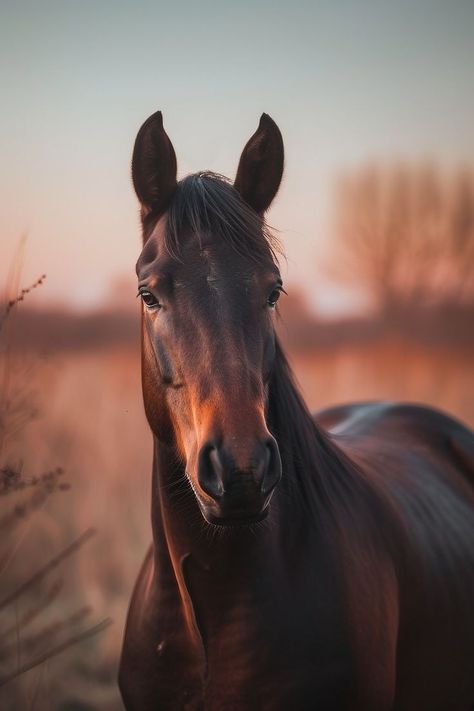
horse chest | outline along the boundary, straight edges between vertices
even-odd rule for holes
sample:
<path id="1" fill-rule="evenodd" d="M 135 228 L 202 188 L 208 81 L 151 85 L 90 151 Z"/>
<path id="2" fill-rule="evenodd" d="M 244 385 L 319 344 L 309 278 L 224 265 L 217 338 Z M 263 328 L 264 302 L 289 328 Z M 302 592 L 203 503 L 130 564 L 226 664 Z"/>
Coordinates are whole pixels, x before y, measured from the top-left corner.
<path id="1" fill-rule="evenodd" d="M 203 708 L 207 711 L 258 709 L 265 711 L 284 711 L 292 706 L 302 711 L 324 708 L 329 699 L 337 699 L 337 709 L 349 708 L 354 682 L 352 665 L 339 610 L 335 602 L 325 598 L 316 603 L 310 597 L 298 594 L 291 600 L 276 589 L 272 590 L 265 587 L 226 590 L 224 585 L 212 592 L 203 575 L 189 575 L 188 582 L 205 653 L 203 696 Z"/>
<path id="2" fill-rule="evenodd" d="M 204 693 L 204 707 L 206 711 L 254 709 L 265 711 L 284 711 L 292 707 L 301 711 L 325 708 L 324 704 L 329 700 L 339 699 L 337 708 L 344 709 L 353 684 L 350 665 L 342 650 L 328 647 L 315 629 L 305 634 L 297 624 L 295 630 L 288 630 L 288 624 L 279 624 L 282 620 L 267 620 L 256 611 L 240 613 L 234 615 L 207 644 L 207 669 Z"/>

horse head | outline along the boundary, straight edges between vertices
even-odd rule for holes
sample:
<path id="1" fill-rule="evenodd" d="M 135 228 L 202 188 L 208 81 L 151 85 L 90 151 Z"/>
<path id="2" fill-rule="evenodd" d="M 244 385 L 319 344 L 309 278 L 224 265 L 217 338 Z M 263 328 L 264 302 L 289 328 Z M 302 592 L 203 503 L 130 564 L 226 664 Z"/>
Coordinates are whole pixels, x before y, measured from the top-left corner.
<path id="1" fill-rule="evenodd" d="M 163 127 L 160 111 L 147 119 L 136 137 L 132 165 L 132 180 L 141 205 L 144 245 L 137 263 L 139 291 L 143 304 L 142 352 L 144 401 L 147 416 L 155 437 L 175 447 L 206 521 L 221 525 L 259 520 L 266 515 L 271 495 L 282 474 L 278 446 L 266 422 L 266 394 L 275 354 L 273 314 L 283 286 L 275 254 L 275 242 L 263 218 L 279 187 L 283 170 L 283 145 L 280 131 L 271 118 L 264 113 L 257 130 L 243 150 L 234 184 L 221 176 L 207 172 L 191 175 L 178 182 L 175 151 Z"/>

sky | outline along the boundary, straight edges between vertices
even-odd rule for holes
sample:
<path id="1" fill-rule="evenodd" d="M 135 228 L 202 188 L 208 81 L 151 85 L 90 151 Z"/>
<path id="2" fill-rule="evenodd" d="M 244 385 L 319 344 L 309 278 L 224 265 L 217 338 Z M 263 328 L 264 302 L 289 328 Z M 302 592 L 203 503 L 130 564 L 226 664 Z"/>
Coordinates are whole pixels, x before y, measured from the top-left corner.
<path id="1" fill-rule="evenodd" d="M 135 262 L 141 248 L 138 209 L 130 178 L 131 149 L 138 128 L 148 115 L 160 108 L 176 151 L 180 176 L 205 168 L 234 177 L 241 151 L 265 110 L 279 125 L 286 143 L 285 180 L 267 219 L 278 230 L 288 258 L 282 269 L 288 282 L 304 288 L 313 306 L 327 312 L 350 308 L 352 295 L 333 283 L 327 267 L 331 243 L 331 195 L 336 176 L 367 161 L 422 160 L 429 158 L 448 165 L 474 162 L 474 1 L 403 0 L 259 1 L 144 2 L 1 0 L 0 31 L 1 150 L 0 171 L 0 287 L 4 282 L 21 235 L 27 235 L 23 276 L 24 284 L 46 271 L 47 283 L 35 293 L 35 300 L 86 309 L 114 299 L 114 291 L 133 279 Z"/>

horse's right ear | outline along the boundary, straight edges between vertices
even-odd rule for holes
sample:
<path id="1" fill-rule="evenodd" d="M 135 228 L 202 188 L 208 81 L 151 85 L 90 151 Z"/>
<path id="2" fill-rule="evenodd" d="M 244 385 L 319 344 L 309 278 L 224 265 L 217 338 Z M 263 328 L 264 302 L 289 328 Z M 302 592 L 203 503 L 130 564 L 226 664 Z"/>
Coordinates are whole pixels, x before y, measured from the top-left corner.
<path id="1" fill-rule="evenodd" d="M 171 142 L 163 128 L 163 120 L 161 110 L 149 117 L 140 128 L 135 141 L 132 160 L 132 177 L 135 190 L 142 207 L 142 220 L 152 212 L 157 218 L 165 211 L 169 204 L 177 184 L 177 165 L 175 152 Z"/>

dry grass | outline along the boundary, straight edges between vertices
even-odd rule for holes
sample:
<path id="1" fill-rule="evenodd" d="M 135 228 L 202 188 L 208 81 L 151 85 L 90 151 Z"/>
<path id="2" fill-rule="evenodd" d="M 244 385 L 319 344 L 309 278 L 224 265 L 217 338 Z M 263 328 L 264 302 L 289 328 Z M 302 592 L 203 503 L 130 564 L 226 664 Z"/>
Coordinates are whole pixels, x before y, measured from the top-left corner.
<path id="1" fill-rule="evenodd" d="M 443 410 L 473 426 L 474 422 L 474 383 L 472 377 L 472 364 L 474 357 L 474 348 L 431 348 L 396 340 L 375 344 L 343 346 L 332 349 L 325 349 L 313 354 L 295 354 L 291 360 L 310 409 L 314 410 L 345 402 L 383 399 L 424 403 Z"/>
<path id="2" fill-rule="evenodd" d="M 34 392 L 39 416 L 15 433 L 8 445 L 10 463 L 21 462 L 25 471 L 39 474 L 56 461 L 66 470 L 71 489 L 45 499 L 32 516 L 20 521 L 17 553 L 2 575 L 2 583 L 8 591 L 9 581 L 27 578 L 29 571 L 44 562 L 91 525 L 98 531 L 94 539 L 62 568 L 61 582 L 42 586 L 37 604 L 50 597 L 56 602 L 49 606 L 48 624 L 53 628 L 62 619 L 78 625 L 85 609 L 93 609 L 95 619 L 111 616 L 115 623 L 98 636 L 68 649 L 0 690 L 0 708 L 10 709 L 8 699 L 23 699 L 21 709 L 100 709 L 106 711 L 121 707 L 115 680 L 125 614 L 133 583 L 150 538 L 149 501 L 151 462 L 151 439 L 142 409 L 138 353 L 132 347 L 118 351 L 98 350 L 76 355 L 65 354 L 41 361 L 34 356 L 21 369 L 28 374 L 28 392 Z M 352 399 L 390 398 L 423 401 L 441 407 L 473 424 L 474 420 L 473 395 L 468 373 L 473 353 L 422 349 L 389 342 L 382 345 L 341 348 L 292 357 L 294 367 L 312 409 Z M 43 645 L 26 627 L 22 639 L 16 639 L 11 651 L 18 663 L 32 646 L 39 655 Z M 15 613 L 19 621 L 32 614 L 25 601 L 18 599 Z M 6 622 L 0 617 L 0 636 Z"/>
<path id="3" fill-rule="evenodd" d="M 128 354 L 118 356 L 103 352 L 73 359 L 58 357 L 50 361 L 41 361 L 30 355 L 30 362 L 15 363 L 21 379 L 28 373 L 28 392 L 38 414 L 11 435 L 5 449 L 11 471 L 31 472 L 29 483 L 38 482 L 35 486 L 18 486 L 19 478 L 13 473 L 9 486 L 24 498 L 14 508 L 2 506 L 2 517 L 13 517 L 7 528 L 9 540 L 2 539 L 2 549 L 14 552 L 4 562 L 2 577 L 2 598 L 18 587 L 19 581 L 28 580 L 33 570 L 53 557 L 92 524 L 99 532 L 80 554 L 61 563 L 60 575 L 35 584 L 34 594 L 19 597 L 0 618 L 1 679 L 13 675 L 31 659 L 38 659 L 50 649 L 62 652 L 41 666 L 0 687 L 0 709 L 43 709 L 89 708 L 112 709 L 121 707 L 116 686 L 116 665 L 127 600 L 140 557 L 149 538 L 147 478 L 150 467 L 151 444 L 147 434 L 141 407 L 138 359 Z M 51 461 L 61 461 L 71 488 L 60 495 L 37 497 L 36 492 L 62 486 L 59 473 L 44 477 L 39 474 L 46 471 Z M 103 617 L 112 617 L 115 623 L 97 638 L 82 640 L 82 634 Z M 42 608 L 40 628 L 33 624 L 38 606 Z M 9 639 L 2 644 L 2 637 L 10 630 Z M 33 491 L 36 498 L 34 506 L 29 502 Z M 18 511 L 28 510 L 29 515 L 17 515 Z M 91 610 L 88 626 L 83 624 Z"/>

